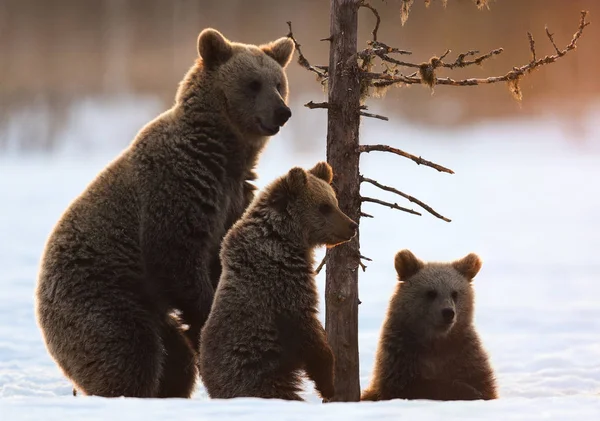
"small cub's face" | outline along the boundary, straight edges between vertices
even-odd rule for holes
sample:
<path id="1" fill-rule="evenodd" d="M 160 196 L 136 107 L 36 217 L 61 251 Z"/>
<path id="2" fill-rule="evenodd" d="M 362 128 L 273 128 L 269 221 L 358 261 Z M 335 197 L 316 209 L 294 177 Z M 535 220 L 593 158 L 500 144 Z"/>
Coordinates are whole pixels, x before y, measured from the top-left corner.
<path id="1" fill-rule="evenodd" d="M 232 121 L 242 133 L 258 136 L 270 136 L 276 134 L 291 116 L 291 111 L 286 104 L 288 95 L 288 84 L 284 69 L 292 58 L 294 50 L 294 42 L 288 38 L 281 38 L 269 44 L 258 46 L 230 42 L 217 31 L 209 28 L 200 34 L 198 45 L 199 53 L 206 65 L 215 69 L 218 83 L 221 87 L 226 104 L 227 111 Z"/>
<path id="2" fill-rule="evenodd" d="M 478 272 L 481 266 L 481 260 L 475 254 L 471 254 L 460 260 L 450 263 L 425 263 L 416 258 L 409 250 L 403 250 L 396 255 L 395 264 L 399 279 L 402 283 L 399 294 L 399 299 L 404 310 L 409 309 L 410 322 L 419 325 L 419 330 L 429 337 L 446 336 L 456 325 L 467 325 L 472 323 L 474 294 L 471 283 L 473 278 Z"/>
<path id="3" fill-rule="evenodd" d="M 292 168 L 285 177 L 286 189 L 286 201 L 283 206 L 292 219 L 292 223 L 300 229 L 309 245 L 313 246 L 324 245 L 331 247 L 351 240 L 357 233 L 358 224 L 352 220 L 340 210 L 335 193 L 330 184 L 334 175 L 330 166 L 325 162 L 320 162 L 308 172 L 300 168 Z"/>

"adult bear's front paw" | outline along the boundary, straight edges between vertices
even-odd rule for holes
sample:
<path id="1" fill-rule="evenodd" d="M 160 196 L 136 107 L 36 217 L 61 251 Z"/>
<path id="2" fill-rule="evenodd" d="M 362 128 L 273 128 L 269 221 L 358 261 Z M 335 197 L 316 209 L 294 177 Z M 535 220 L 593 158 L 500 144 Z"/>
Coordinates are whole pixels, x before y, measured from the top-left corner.
<path id="1" fill-rule="evenodd" d="M 333 381 L 332 381 L 317 386 L 317 390 L 325 403 L 329 401 L 334 397 L 335 393 L 335 388 L 333 384 Z"/>

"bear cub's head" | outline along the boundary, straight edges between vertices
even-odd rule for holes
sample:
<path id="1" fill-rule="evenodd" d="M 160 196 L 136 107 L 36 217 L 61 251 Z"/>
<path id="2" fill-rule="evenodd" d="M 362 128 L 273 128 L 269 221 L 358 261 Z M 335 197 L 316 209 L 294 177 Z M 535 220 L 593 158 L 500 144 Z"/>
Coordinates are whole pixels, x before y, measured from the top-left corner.
<path id="1" fill-rule="evenodd" d="M 242 133 L 258 136 L 272 136 L 291 118 L 291 111 L 287 105 L 288 85 L 284 69 L 290 61 L 294 52 L 294 42 L 289 38 L 283 37 L 268 44 L 258 46 L 231 42 L 215 29 L 209 28 L 201 32 L 198 39 L 198 51 L 203 68 L 211 75 L 211 87 L 218 90 L 215 94 L 222 100 L 222 104 L 231 121 Z"/>
<path id="2" fill-rule="evenodd" d="M 451 263 L 427 262 L 420 261 L 410 250 L 401 250 L 395 256 L 395 267 L 400 285 L 394 305 L 398 306 L 402 317 L 418 332 L 428 338 L 445 337 L 453 329 L 470 326 L 473 320 L 474 295 L 471 282 L 481 268 L 482 262 L 478 255 L 472 253 Z"/>
<path id="3" fill-rule="evenodd" d="M 274 217 L 286 231 L 299 235 L 302 241 L 310 247 L 324 245 L 331 247 L 351 240 L 357 233 L 358 224 L 351 219 L 340 210 L 336 196 L 331 184 L 333 177 L 333 173 L 329 164 L 325 162 L 319 162 L 311 169 L 307 171 L 298 167 L 293 168 L 273 184 L 273 188 L 269 196 L 269 206 L 275 213 Z"/>

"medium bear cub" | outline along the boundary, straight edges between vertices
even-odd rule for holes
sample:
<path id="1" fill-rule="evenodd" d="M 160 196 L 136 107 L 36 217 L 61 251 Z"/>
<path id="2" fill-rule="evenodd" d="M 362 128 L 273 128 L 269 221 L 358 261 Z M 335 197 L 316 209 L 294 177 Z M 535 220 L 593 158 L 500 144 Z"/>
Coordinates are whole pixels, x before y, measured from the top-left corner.
<path id="1" fill-rule="evenodd" d="M 313 250 L 316 246 L 325 245 L 331 246 L 348 241 L 356 235 L 357 224 L 339 209 L 334 191 L 330 185 L 333 175 L 330 166 L 323 161 L 308 171 L 296 167 L 272 183 L 259 195 L 225 237 L 220 254 L 223 270 L 210 315 L 202 332 L 200 355 L 200 375 L 211 398 L 257 397 L 302 400 L 298 394 L 301 389 L 301 370 L 305 371 L 322 397 L 328 399 L 334 395 L 334 360 L 322 325 L 318 319 L 318 298 L 315 280 Z"/>
<path id="2" fill-rule="evenodd" d="M 362 394 L 362 400 L 416 399 L 453 400 L 495 399 L 497 395 L 494 374 L 473 324 L 474 308 L 474 295 L 471 283 L 481 268 L 481 259 L 474 253 L 452 263 L 422 262 L 408 250 L 402 250 L 395 255 L 395 268 L 400 282 L 391 300 L 378 347 L 371 386 Z"/>

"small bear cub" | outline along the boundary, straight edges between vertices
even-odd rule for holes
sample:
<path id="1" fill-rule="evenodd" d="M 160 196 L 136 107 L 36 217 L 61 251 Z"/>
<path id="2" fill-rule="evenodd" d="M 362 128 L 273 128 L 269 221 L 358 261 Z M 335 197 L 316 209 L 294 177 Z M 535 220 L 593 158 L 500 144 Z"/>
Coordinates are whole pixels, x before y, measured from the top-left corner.
<path id="1" fill-rule="evenodd" d="M 474 309 L 474 294 L 471 283 L 483 264 L 474 252 L 453 263 L 423 262 L 407 249 L 396 253 L 395 263 L 399 284 L 391 300 L 383 327 L 377 351 L 373 377 L 369 388 L 363 392 L 361 399 L 373 401 L 396 399 L 463 400 L 496 399 L 497 395 L 494 374 L 473 323 Z"/>
<path id="2" fill-rule="evenodd" d="M 291 400 L 303 400 L 298 394 L 301 390 L 301 370 L 313 381 L 320 396 L 327 400 L 334 396 L 334 358 L 323 327 L 318 318 L 318 297 L 315 279 L 313 250 L 320 245 L 334 246 L 350 240 L 355 236 L 358 225 L 340 210 L 331 182 L 333 177 L 332 168 L 325 162 L 321 162 L 307 172 L 297 166 L 265 188 L 223 239 L 220 256 L 223 270 L 209 317 L 203 329 L 200 351 L 200 374 L 210 398 L 258 397 Z"/>

